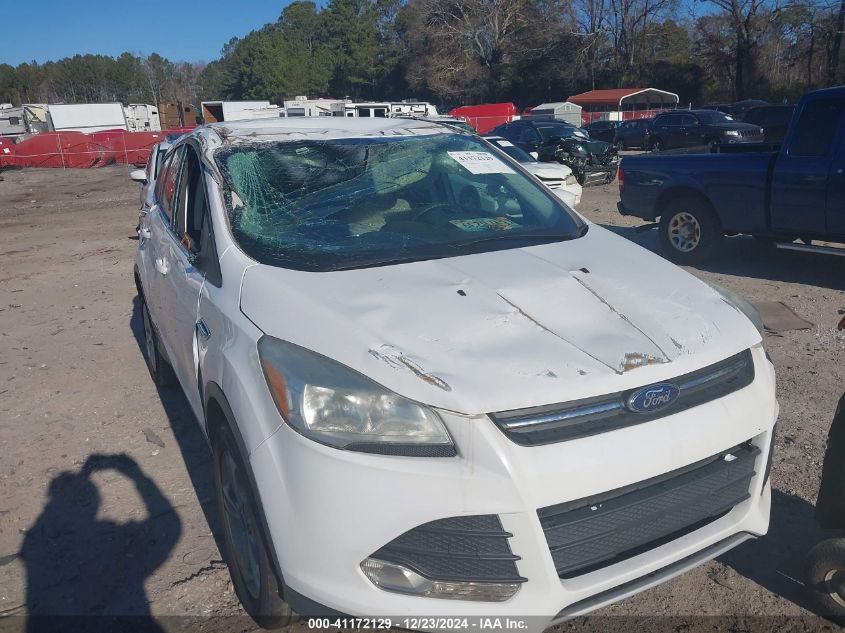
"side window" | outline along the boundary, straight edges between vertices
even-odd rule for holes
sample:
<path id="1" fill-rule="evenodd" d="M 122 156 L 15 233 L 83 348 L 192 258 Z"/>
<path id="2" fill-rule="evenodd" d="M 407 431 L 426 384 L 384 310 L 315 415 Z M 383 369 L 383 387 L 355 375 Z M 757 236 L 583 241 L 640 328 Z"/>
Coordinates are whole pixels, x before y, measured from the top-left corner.
<path id="1" fill-rule="evenodd" d="M 181 164 L 181 147 L 176 150 L 168 154 L 165 159 L 160 171 L 161 177 L 157 180 L 156 187 L 156 199 L 165 216 L 172 221 L 173 207 L 174 200 L 178 178 L 179 168 Z"/>
<path id="2" fill-rule="evenodd" d="M 819 157 L 825 156 L 829 153 L 834 139 L 837 126 L 843 107 L 843 101 L 839 99 L 819 99 L 808 104 L 803 110 L 797 123 L 789 151 L 789 155 L 794 156 Z"/>
<path id="3" fill-rule="evenodd" d="M 193 255 L 197 256 L 195 265 L 206 273 L 208 279 L 217 286 L 221 285 L 220 269 L 215 246 L 204 177 L 200 160 L 195 150 L 189 146 L 185 151 L 184 166 L 180 180 L 176 206 L 174 227 L 182 245 Z"/>
<path id="4" fill-rule="evenodd" d="M 680 124 L 684 126 L 695 126 L 699 125 L 699 119 L 693 115 L 687 114 L 680 117 Z"/>
<path id="5" fill-rule="evenodd" d="M 537 134 L 533 128 L 529 127 L 525 127 L 520 130 L 519 137 L 519 142 L 524 143 L 534 143 L 538 142 Z"/>

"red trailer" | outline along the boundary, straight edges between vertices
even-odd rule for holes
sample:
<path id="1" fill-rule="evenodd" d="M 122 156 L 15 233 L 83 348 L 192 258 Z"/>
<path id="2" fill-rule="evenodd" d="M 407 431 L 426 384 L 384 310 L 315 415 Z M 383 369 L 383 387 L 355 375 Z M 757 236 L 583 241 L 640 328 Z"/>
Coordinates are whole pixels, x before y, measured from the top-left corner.
<path id="1" fill-rule="evenodd" d="M 518 113 L 516 106 L 512 103 L 498 103 L 494 104 L 484 104 L 458 107 L 448 112 L 451 116 L 462 119 L 474 128 L 480 134 L 485 134 L 497 126 L 505 123 L 509 123 L 517 117 Z"/>
<path id="2" fill-rule="evenodd" d="M 13 140 L 9 138 L 0 138 L 0 170 L 17 166 L 16 158 L 15 157 L 16 153 L 15 144 Z"/>

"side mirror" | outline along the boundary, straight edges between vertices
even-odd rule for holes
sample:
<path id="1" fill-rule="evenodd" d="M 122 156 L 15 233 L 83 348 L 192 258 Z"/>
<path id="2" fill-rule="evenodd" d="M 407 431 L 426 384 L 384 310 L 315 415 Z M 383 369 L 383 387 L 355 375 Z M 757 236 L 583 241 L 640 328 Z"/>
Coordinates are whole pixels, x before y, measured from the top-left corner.
<path id="1" fill-rule="evenodd" d="M 145 170 L 141 169 L 135 169 L 130 174 L 130 179 L 141 184 L 147 184 L 147 179 Z"/>

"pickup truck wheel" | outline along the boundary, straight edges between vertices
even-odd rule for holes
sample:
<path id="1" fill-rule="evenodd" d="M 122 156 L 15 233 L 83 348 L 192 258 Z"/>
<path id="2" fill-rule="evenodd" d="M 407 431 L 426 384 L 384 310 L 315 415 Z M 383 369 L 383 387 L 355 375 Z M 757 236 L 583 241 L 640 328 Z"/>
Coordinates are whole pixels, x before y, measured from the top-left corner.
<path id="1" fill-rule="evenodd" d="M 720 241 L 721 234 L 716 221 L 710 209 L 702 202 L 693 198 L 678 198 L 667 205 L 662 214 L 659 226 L 660 241 L 667 258 L 677 263 L 686 265 L 703 262 L 710 256 Z"/>
<path id="2" fill-rule="evenodd" d="M 160 351 L 160 343 L 144 297 L 140 296 L 144 338 L 144 355 L 147 366 L 154 383 L 159 387 L 169 387 L 176 384 L 175 375 L 172 368 Z"/>
<path id="3" fill-rule="evenodd" d="M 260 526 L 256 500 L 239 450 L 230 432 L 224 427 L 218 427 L 212 438 L 213 467 L 218 506 L 221 514 L 227 562 L 235 591 L 245 611 L 263 628 L 283 628 L 295 622 L 297 618 L 291 608 L 281 597 L 278 583 Z"/>

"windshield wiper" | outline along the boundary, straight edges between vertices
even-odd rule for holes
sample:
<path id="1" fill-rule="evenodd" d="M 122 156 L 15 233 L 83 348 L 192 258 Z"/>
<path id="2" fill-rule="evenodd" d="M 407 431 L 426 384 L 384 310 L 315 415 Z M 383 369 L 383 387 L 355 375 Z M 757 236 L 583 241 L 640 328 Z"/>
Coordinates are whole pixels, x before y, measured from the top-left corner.
<path id="1" fill-rule="evenodd" d="M 556 233 L 505 233 L 498 235 L 492 235 L 481 238 L 450 244 L 455 248 L 462 249 L 467 247 L 485 243 L 501 241 L 536 240 L 546 240 L 550 242 L 564 241 L 574 239 L 581 237 L 586 233 L 588 227 L 585 223 L 578 232 Z"/>

